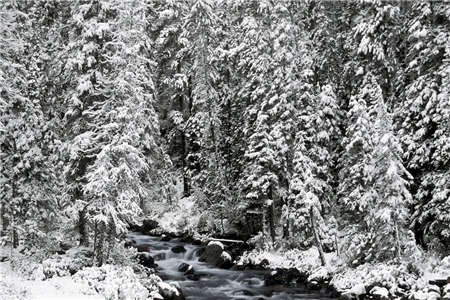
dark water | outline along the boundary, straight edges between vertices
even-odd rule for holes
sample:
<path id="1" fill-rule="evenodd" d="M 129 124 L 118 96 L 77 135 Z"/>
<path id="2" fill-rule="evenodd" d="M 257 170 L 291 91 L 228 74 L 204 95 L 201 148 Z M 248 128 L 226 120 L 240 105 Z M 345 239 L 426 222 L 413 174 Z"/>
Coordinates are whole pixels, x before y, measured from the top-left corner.
<path id="1" fill-rule="evenodd" d="M 152 256 L 156 257 L 155 261 L 158 265 L 158 272 L 161 277 L 169 282 L 177 282 L 181 288 L 186 299 L 195 300 L 210 300 L 247 299 L 251 300 L 268 299 L 280 300 L 297 299 L 333 299 L 314 291 L 309 291 L 304 287 L 264 286 L 264 275 L 271 271 L 257 271 L 253 270 L 237 271 L 220 269 L 199 261 L 195 253 L 199 246 L 187 244 L 174 240 L 167 242 L 160 241 L 160 237 L 153 237 L 131 232 L 130 237 L 137 242 L 137 246 L 143 247 L 147 247 Z M 193 266 L 196 274 L 201 276 L 199 281 L 189 280 L 183 273 L 178 271 L 178 266 L 184 262 Z M 183 245 L 187 251 L 179 254 L 173 253 L 170 249 L 177 245 Z"/>

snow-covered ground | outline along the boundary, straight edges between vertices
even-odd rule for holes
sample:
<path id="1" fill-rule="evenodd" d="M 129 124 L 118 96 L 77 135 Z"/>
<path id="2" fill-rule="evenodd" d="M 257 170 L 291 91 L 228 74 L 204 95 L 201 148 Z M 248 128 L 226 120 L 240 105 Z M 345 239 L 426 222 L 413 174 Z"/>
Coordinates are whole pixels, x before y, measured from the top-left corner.
<path id="1" fill-rule="evenodd" d="M 105 298 L 98 294 L 92 294 L 87 283 L 79 282 L 75 282 L 71 276 L 59 277 L 54 277 L 45 281 L 39 280 L 29 280 L 12 270 L 9 262 L 0 263 L 0 299 L 5 300 L 104 300 Z"/>
<path id="2" fill-rule="evenodd" d="M 413 261 L 398 263 L 382 263 L 364 264 L 355 268 L 348 267 L 333 253 L 326 253 L 327 267 L 320 266 L 320 261 L 317 249 L 313 248 L 303 251 L 297 249 L 272 251 L 266 250 L 253 250 L 244 254 L 237 263 L 244 265 L 249 264 L 256 265 L 260 264 L 266 259 L 265 266 L 272 269 L 281 268 L 286 269 L 295 268 L 308 276 L 308 281 L 320 281 L 325 278 L 340 292 L 351 291 L 360 287 L 367 287 L 375 285 L 380 285 L 389 289 L 389 292 L 393 295 L 405 286 L 409 286 L 409 292 L 414 293 L 430 290 L 431 281 L 438 279 L 447 279 L 450 275 L 450 256 L 443 259 L 426 255 Z"/>
<path id="3" fill-rule="evenodd" d="M 55 254 L 41 261 L 34 256 L 25 255 L 16 250 L 0 248 L 0 257 L 9 257 L 8 261 L 0 263 L 0 300 L 131 300 L 143 300 L 152 299 L 158 291 L 158 284 L 162 280 L 154 274 L 148 275 L 142 267 L 132 262 L 128 256 L 134 254 L 132 250 L 120 249 L 121 256 L 115 255 L 123 264 L 113 260 L 111 264 L 105 264 L 101 267 L 92 267 L 86 263 L 86 255 L 88 251 L 84 248 L 75 247 L 69 250 L 64 255 Z M 135 269 L 140 271 L 135 274 Z"/>

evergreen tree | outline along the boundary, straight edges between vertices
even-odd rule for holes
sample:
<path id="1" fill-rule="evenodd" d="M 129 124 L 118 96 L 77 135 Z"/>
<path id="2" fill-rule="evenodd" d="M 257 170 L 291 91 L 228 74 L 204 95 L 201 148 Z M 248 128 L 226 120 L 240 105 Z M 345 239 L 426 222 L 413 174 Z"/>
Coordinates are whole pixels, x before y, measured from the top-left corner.
<path id="1" fill-rule="evenodd" d="M 386 260 L 399 257 L 408 237 L 406 230 L 407 205 L 411 200 L 411 196 L 406 187 L 407 183 L 406 179 L 411 177 L 403 165 L 401 156 L 402 151 L 399 143 L 393 132 L 392 120 L 384 103 L 382 90 L 373 75 L 369 73 L 364 78 L 360 93 L 352 99 L 349 117 L 350 122 L 345 140 L 346 150 L 342 163 L 347 165 L 342 169 L 340 191 L 344 213 L 345 237 L 344 242 L 348 247 L 347 255 L 353 264 L 374 260 Z"/>
<path id="2" fill-rule="evenodd" d="M 449 153 L 448 140 L 449 136 L 448 127 L 449 122 L 448 85 L 444 83 L 448 77 L 449 59 L 448 45 L 450 20 L 445 14 L 446 6 L 442 3 L 431 1 L 420 1 L 412 5 L 410 19 L 408 23 L 408 45 L 406 53 L 405 85 L 402 100 L 397 109 L 399 117 L 401 140 L 404 151 L 404 157 L 411 172 L 415 178 L 413 217 L 412 227 L 415 231 L 417 241 L 424 246 L 431 245 L 445 251 L 449 251 L 448 244 L 450 236 L 446 230 L 449 224 L 448 220 L 445 216 L 450 208 L 448 200 L 448 175 Z"/>
<path id="3" fill-rule="evenodd" d="M 1 96 L 2 110 L 0 117 L 2 132 L 0 139 L 0 176 L 2 184 L 0 190 L 1 197 L 2 231 L 8 230 L 12 235 L 13 246 L 17 248 L 19 241 L 19 233 L 27 242 L 38 241 L 44 237 L 55 215 L 55 206 L 52 191 L 54 180 L 52 176 L 51 155 L 46 143 L 48 142 L 47 125 L 38 99 L 33 99 L 29 91 L 30 87 L 27 75 L 30 67 L 27 63 L 28 51 L 31 46 L 25 38 L 24 31 L 28 30 L 25 16 L 14 3 L 5 3 L 1 8 L 2 29 L 1 40 L 4 46 L 0 52 L 0 78 L 2 86 Z"/>
<path id="4" fill-rule="evenodd" d="M 67 142 L 70 166 L 67 172 L 76 198 L 71 209 L 79 212 L 79 223 L 82 242 L 86 243 L 88 221 L 92 220 L 95 230 L 97 263 L 102 264 L 114 244 L 115 238 L 125 233 L 128 222 L 132 223 L 141 211 L 143 200 L 148 198 L 150 184 L 155 184 L 155 179 L 150 174 L 161 168 L 162 154 L 158 139 L 159 125 L 155 109 L 154 87 L 151 78 L 151 69 L 152 63 L 148 58 L 150 42 L 142 38 L 145 34 L 147 8 L 144 3 L 137 5 L 127 2 L 96 1 L 73 6 L 74 15 L 72 21 L 73 30 L 68 48 L 68 70 L 72 89 L 67 91 L 70 108 L 65 117 L 67 121 L 73 123 Z M 108 248 L 104 248 L 105 238 L 107 238 Z"/>

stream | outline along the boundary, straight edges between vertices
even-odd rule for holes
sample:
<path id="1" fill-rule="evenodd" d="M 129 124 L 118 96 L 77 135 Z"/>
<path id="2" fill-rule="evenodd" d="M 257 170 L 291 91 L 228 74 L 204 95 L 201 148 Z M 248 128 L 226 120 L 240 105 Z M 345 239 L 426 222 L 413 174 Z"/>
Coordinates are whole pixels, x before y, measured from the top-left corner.
<path id="1" fill-rule="evenodd" d="M 158 264 L 157 270 L 159 275 L 167 282 L 177 282 L 181 288 L 186 299 L 193 300 L 202 300 L 249 299 L 253 300 L 268 299 L 284 300 L 297 299 L 334 299 L 321 294 L 316 291 L 309 291 L 303 286 L 290 287 L 280 286 L 264 286 L 264 275 L 269 273 L 269 270 L 246 270 L 240 271 L 220 269 L 203 262 L 199 262 L 196 253 L 199 246 L 183 243 L 175 239 L 167 242 L 160 240 L 160 237 L 148 236 L 137 233 L 130 233 L 129 237 L 137 242 L 136 243 L 140 248 L 145 247 L 150 254 L 155 258 L 155 263 Z M 200 275 L 200 280 L 196 281 L 190 280 L 183 273 L 178 271 L 178 266 L 183 263 L 186 263 L 193 266 L 195 273 Z M 183 245 L 187 251 L 183 253 L 172 253 L 171 248 L 178 245 Z"/>

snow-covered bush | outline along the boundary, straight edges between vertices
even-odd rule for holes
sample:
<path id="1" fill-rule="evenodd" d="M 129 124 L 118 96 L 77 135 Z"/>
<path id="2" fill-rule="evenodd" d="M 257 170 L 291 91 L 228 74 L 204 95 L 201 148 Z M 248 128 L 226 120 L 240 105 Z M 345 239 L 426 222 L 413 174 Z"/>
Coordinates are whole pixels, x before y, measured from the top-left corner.
<path id="1" fill-rule="evenodd" d="M 348 268 L 342 272 L 335 274 L 331 282 L 338 290 L 346 290 L 361 284 L 365 286 L 375 286 L 385 287 L 393 292 L 397 289 L 399 285 L 406 286 L 411 286 L 414 284 L 415 280 L 414 276 L 410 274 L 406 271 L 406 267 L 400 266 L 397 264 L 390 264 L 384 263 L 372 264 L 366 263 L 368 264 L 361 265 L 356 268 Z"/>
<path id="2" fill-rule="evenodd" d="M 284 251 L 268 251 L 255 249 L 251 251 L 246 252 L 242 255 L 237 263 L 239 265 L 258 265 L 265 259 L 270 263 L 266 266 L 269 268 L 283 268 L 287 269 L 292 268 L 296 268 L 301 272 L 307 274 L 313 274 L 321 265 L 317 249 L 314 247 L 304 251 L 303 250 L 295 249 Z M 331 260 L 330 257 L 335 254 L 326 254 L 327 261 Z"/>
<path id="3" fill-rule="evenodd" d="M 42 270 L 46 280 L 55 276 L 61 277 L 75 274 L 77 272 L 87 266 L 91 266 L 93 259 L 93 253 L 89 250 L 85 248 L 73 248 L 64 255 L 55 255 L 50 258 L 43 261 L 42 266 Z"/>
<path id="4" fill-rule="evenodd" d="M 198 232 L 198 225 L 200 218 L 202 212 L 198 208 L 195 201 L 195 199 L 192 195 L 191 197 L 183 198 L 179 200 L 177 204 L 171 207 L 167 210 L 156 216 L 152 216 L 152 218 L 160 220 L 159 224 L 162 230 L 169 233 L 180 234 L 188 232 L 191 234 Z"/>
<path id="5" fill-rule="evenodd" d="M 42 279 L 43 275 L 42 274 L 42 267 L 38 258 L 32 255 L 26 255 L 21 253 L 17 251 L 13 251 L 11 254 L 10 259 L 11 266 L 17 273 L 22 274 L 24 278 L 31 279 Z"/>
<path id="6" fill-rule="evenodd" d="M 124 245 L 125 241 L 123 241 L 111 249 L 111 252 L 109 256 L 108 263 L 113 264 L 119 265 L 128 266 L 133 264 L 133 260 L 136 255 L 137 251 L 137 249 L 133 247 L 126 248 Z"/>
<path id="7" fill-rule="evenodd" d="M 156 292 L 158 289 L 156 283 L 161 280 L 155 275 L 150 275 L 151 280 L 146 280 L 145 287 L 141 282 L 139 277 L 133 271 L 132 267 L 126 267 L 110 265 L 105 265 L 101 267 L 89 267 L 84 269 L 77 273 L 74 277 L 76 281 L 82 281 L 87 282 L 91 289 L 103 295 L 106 300 L 147 300 L 151 292 Z"/>

